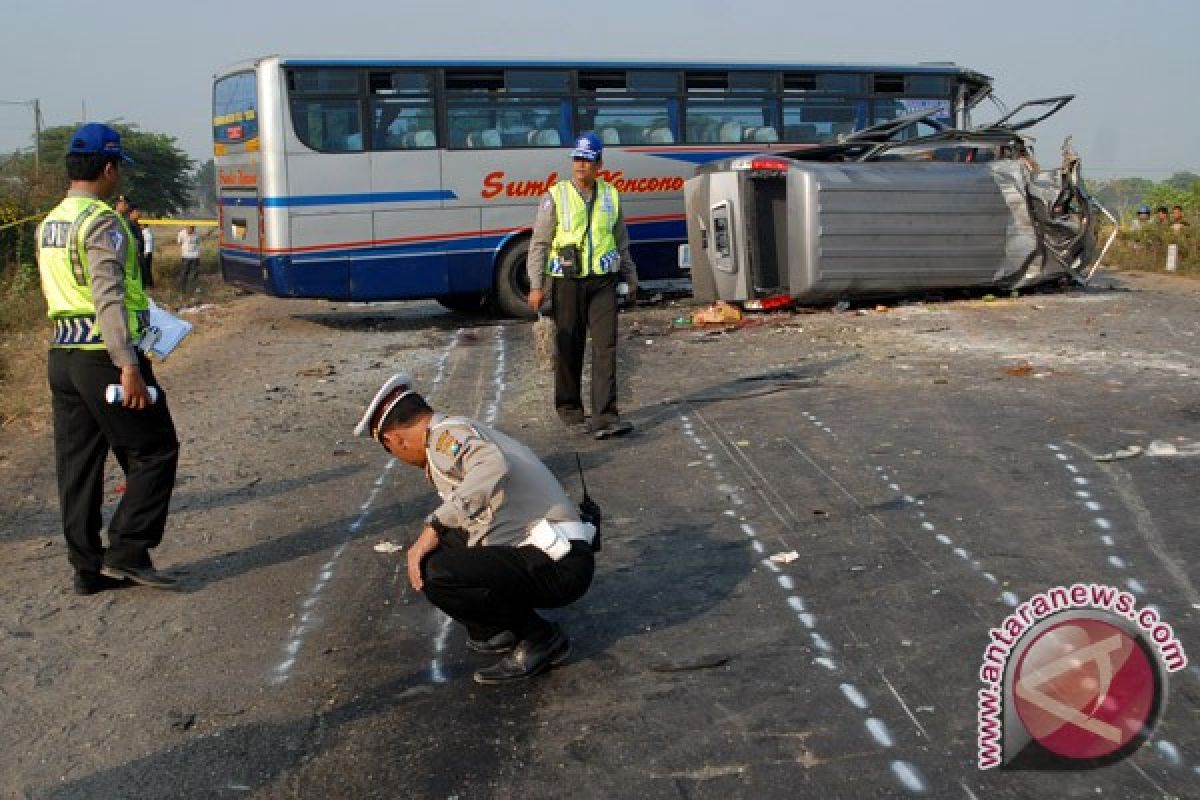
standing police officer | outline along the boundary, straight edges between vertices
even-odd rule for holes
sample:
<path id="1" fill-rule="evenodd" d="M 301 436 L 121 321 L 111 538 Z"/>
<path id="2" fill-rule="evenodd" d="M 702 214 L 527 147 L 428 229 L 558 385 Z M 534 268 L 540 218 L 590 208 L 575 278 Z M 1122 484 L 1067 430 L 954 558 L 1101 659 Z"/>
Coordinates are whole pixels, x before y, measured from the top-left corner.
<path id="1" fill-rule="evenodd" d="M 586 133 L 578 138 L 572 154 L 572 179 L 558 182 L 543 199 L 535 219 L 527 262 L 530 284 L 529 307 L 538 311 L 545 297 L 544 276 L 551 276 L 553 313 L 555 322 L 555 408 L 562 422 L 574 431 L 587 431 L 581 395 L 582 366 L 589 331 L 592 339 L 592 433 L 599 439 L 626 434 L 633 426 L 618 417 L 616 372 L 617 296 L 619 284 L 636 298 L 637 271 L 629 251 L 629 238 L 616 189 L 599 177 L 603 146 L 596 134 Z"/>
<path id="2" fill-rule="evenodd" d="M 119 183 L 122 163 L 132 163 L 122 150 L 119 133 L 104 125 L 90 122 L 73 134 L 65 160 L 70 187 L 65 199 L 47 215 L 38 230 L 38 259 L 42 286 L 55 334 L 48 356 L 48 376 L 51 389 L 58 488 L 63 528 L 77 594 L 91 594 L 130 581 L 159 588 L 174 588 L 175 580 L 155 571 L 149 552 L 161 542 L 176 474 L 178 442 L 164 392 L 156 384 L 151 364 L 136 347 L 148 321 L 148 301 L 141 282 L 140 257 L 127 224 L 102 198 L 111 197 Z M 104 465 L 110 448 L 126 474 L 126 490 L 108 525 L 109 548 L 105 551 L 100 538 Z M 106 403 L 106 386 L 120 385 L 120 405 Z"/>
<path id="3" fill-rule="evenodd" d="M 371 435 L 391 454 L 413 467 L 423 468 L 443 501 L 426 519 L 423 530 L 407 554 L 409 582 L 443 612 L 467 628 L 469 649 L 485 655 L 507 655 L 494 665 L 474 672 L 475 682 L 495 685 L 527 679 L 567 659 L 570 641 L 560 627 L 538 615 L 534 609 L 562 607 L 580 598 L 589 587 L 595 569 L 591 544 L 596 528 L 581 521 L 578 510 L 548 468 L 525 446 L 498 431 L 466 418 L 437 415 L 414 389 L 410 377 L 400 373 L 389 379 L 374 397 L 354 431 L 357 436 Z"/>

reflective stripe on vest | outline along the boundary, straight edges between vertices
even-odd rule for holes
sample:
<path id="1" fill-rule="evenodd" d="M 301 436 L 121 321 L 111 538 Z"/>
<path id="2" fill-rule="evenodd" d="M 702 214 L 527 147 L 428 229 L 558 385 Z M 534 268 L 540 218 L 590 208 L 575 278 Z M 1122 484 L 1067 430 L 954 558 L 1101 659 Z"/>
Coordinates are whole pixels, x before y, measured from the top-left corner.
<path id="1" fill-rule="evenodd" d="M 613 230 L 619 213 L 619 194 L 613 187 L 601 179 L 597 179 L 594 191 L 594 203 L 591 214 L 589 235 L 588 206 L 570 180 L 561 181 L 552 188 L 551 196 L 556 207 L 558 224 L 551 247 L 545 274 L 557 277 L 564 275 L 558 257 L 559 248 L 574 244 L 579 250 L 578 276 L 603 275 L 615 272 L 619 269 L 620 257 Z"/>
<path id="2" fill-rule="evenodd" d="M 38 264 L 49 317 L 55 321 L 54 346 L 90 349 L 104 349 L 102 333 L 95 316 L 95 306 L 91 291 L 91 271 L 88 264 L 87 235 L 102 215 L 113 214 L 127 243 L 124 267 L 124 303 L 127 313 L 127 323 L 132 341 L 136 343 L 145 330 L 149 304 L 142 285 L 138 254 L 130 231 L 125 221 L 103 201 L 86 197 L 68 197 L 47 215 L 37 231 Z"/>

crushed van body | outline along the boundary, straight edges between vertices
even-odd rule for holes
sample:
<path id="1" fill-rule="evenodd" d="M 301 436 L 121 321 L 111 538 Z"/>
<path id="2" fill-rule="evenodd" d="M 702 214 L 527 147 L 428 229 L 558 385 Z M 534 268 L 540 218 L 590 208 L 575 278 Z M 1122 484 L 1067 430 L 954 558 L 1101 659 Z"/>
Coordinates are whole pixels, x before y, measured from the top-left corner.
<path id="1" fill-rule="evenodd" d="M 1085 191 L 1079 157 L 1066 140 L 1059 167 L 1041 170 L 1034 158 L 1031 139 L 1022 132 L 1064 107 L 1072 95 L 1027 102 L 992 124 L 964 129 L 944 127 L 927 111 L 904 116 L 813 148 L 732 158 L 705 165 L 685 185 L 689 256 L 695 298 L 743 303 L 748 309 L 781 295 L 810 305 L 864 296 L 897 295 L 956 288 L 993 287 L 1009 291 L 1066 278 L 1086 285 L 1104 252 L 1097 243 L 1097 220 L 1105 211 Z"/>

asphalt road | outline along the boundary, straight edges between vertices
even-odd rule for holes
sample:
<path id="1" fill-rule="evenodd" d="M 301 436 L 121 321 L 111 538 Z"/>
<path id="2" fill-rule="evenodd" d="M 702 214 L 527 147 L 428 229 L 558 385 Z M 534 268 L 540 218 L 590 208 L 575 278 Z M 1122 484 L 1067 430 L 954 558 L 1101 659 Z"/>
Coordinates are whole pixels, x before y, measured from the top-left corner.
<path id="1" fill-rule="evenodd" d="M 636 432 L 610 443 L 570 437 L 558 429 L 526 324 L 485 324 L 420 304 L 343 307 L 245 298 L 214 312 L 191 356 L 164 372 L 186 451 L 161 565 L 181 570 L 187 591 L 172 596 L 138 588 L 80 599 L 65 596 L 44 436 L 3 465 L 22 473 L 0 541 L 18 579 L 3 612 L 2 790 L 26 797 L 579 798 L 1200 797 L 1200 673 L 1193 666 L 1170 676 L 1161 724 L 1131 758 L 1093 769 L 977 769 L 977 692 L 988 632 L 1034 593 L 1084 580 L 1126 589 L 1168 621 L 1189 655 L 1200 652 L 1195 489 L 1200 471 L 1200 294 L 1189 284 L 1124 276 L 1105 290 L 768 317 L 732 332 L 669 329 L 680 308 L 640 309 L 621 318 L 622 405 Z M 475 686 L 469 675 L 485 661 L 465 650 L 462 634 L 406 585 L 402 553 L 377 553 L 377 542 L 408 543 L 434 500 L 420 474 L 347 434 L 375 386 L 396 368 L 412 369 L 437 407 L 489 421 L 531 444 L 577 496 L 576 451 L 608 520 L 594 587 L 580 603 L 552 614 L 573 637 L 571 661 L 523 687 Z M 1155 442 L 1157 454 L 1097 462 L 1096 455 Z"/>

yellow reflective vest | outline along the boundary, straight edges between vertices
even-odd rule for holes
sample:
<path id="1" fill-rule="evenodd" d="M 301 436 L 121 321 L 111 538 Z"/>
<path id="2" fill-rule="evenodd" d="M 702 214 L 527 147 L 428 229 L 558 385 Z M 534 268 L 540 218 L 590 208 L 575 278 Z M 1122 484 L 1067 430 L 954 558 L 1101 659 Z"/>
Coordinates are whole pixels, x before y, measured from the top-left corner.
<path id="1" fill-rule="evenodd" d="M 619 214 L 619 195 L 615 188 L 597 177 L 589 226 L 588 206 L 571 180 L 559 181 L 550 192 L 556 208 L 557 226 L 551 245 L 546 274 L 562 278 L 564 271 L 559 259 L 560 248 L 573 244 L 578 250 L 576 277 L 613 274 L 619 270 L 620 256 L 613 230 Z"/>
<path id="2" fill-rule="evenodd" d="M 39 269 L 49 317 L 56 323 L 53 346 L 103 350 L 105 345 L 97 318 L 91 287 L 91 272 L 89 267 L 86 242 L 89 231 L 103 214 L 110 214 L 115 217 L 127 243 L 124 270 L 124 301 L 131 338 L 135 344 L 144 332 L 149 303 L 141 283 L 141 273 L 134 240 L 125 221 L 111 207 L 101 200 L 87 197 L 67 197 L 45 217 L 37 232 Z"/>

